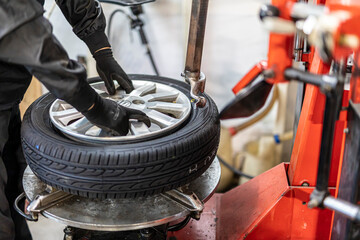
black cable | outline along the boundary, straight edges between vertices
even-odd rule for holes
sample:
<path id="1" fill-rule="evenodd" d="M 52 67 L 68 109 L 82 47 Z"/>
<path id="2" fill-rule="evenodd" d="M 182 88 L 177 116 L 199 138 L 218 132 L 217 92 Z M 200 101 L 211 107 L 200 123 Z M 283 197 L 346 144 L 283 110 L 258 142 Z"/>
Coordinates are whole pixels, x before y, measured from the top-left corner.
<path id="1" fill-rule="evenodd" d="M 187 216 L 183 221 L 177 224 L 173 225 L 169 227 L 168 226 L 168 231 L 178 231 L 184 228 L 189 222 L 191 218 L 190 216 Z"/>
<path id="2" fill-rule="evenodd" d="M 146 35 L 143 28 L 144 24 L 144 23 L 140 17 L 138 16 L 144 13 L 143 9 L 141 5 L 133 7 L 130 8 L 132 13 L 134 16 L 134 18 L 132 18 L 132 22 L 131 24 L 132 29 L 137 29 L 139 33 L 141 42 L 146 48 L 146 52 L 149 58 L 154 71 L 157 76 L 159 76 L 160 75 L 157 67 L 152 54 Z"/>
<path id="3" fill-rule="evenodd" d="M 132 20 L 131 16 L 130 16 L 123 10 L 121 9 L 117 9 L 113 11 L 110 16 L 109 19 L 108 27 L 107 32 L 108 39 L 110 39 L 110 35 L 111 31 L 110 31 L 111 29 L 113 18 L 115 15 L 115 14 L 119 12 L 122 13 L 127 16 L 127 17 L 131 22 Z"/>
<path id="4" fill-rule="evenodd" d="M 227 168 L 237 175 L 240 176 L 250 179 L 254 178 L 254 176 L 249 175 L 235 168 L 229 164 L 220 157 L 217 154 L 217 157 L 219 160 L 221 164 L 222 164 Z"/>
<path id="5" fill-rule="evenodd" d="M 138 29 L 142 43 L 142 44 L 146 46 L 146 50 L 152 66 L 155 73 L 158 77 L 160 75 L 156 64 L 151 51 L 149 44 L 142 26 L 140 25 Z"/>
<path id="6" fill-rule="evenodd" d="M 134 15 L 134 18 L 123 10 L 121 9 L 114 10 L 111 14 L 109 18 L 109 20 L 107 32 L 108 39 L 110 39 L 111 30 L 113 18 L 114 18 L 115 14 L 119 12 L 125 15 L 129 20 L 131 24 L 131 29 L 138 29 L 139 34 L 140 36 L 141 42 L 146 48 L 146 54 L 147 54 L 149 58 L 154 71 L 157 76 L 160 76 L 157 66 L 153 57 L 151 49 L 148 43 L 148 42 L 147 38 L 143 29 L 143 24 L 144 24 L 137 14 L 142 14 L 142 8 L 138 8 L 141 6 L 139 6 L 136 8 L 132 7 L 131 9 Z"/>

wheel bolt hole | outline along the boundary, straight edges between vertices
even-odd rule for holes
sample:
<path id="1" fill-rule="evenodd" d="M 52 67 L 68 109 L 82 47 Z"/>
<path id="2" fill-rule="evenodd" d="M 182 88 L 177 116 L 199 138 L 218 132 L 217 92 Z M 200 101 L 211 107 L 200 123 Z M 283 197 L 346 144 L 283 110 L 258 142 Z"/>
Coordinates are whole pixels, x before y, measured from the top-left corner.
<path id="1" fill-rule="evenodd" d="M 133 100 L 132 103 L 138 105 L 140 105 L 146 103 L 142 100 L 138 100 L 137 98 L 137 100 Z"/>

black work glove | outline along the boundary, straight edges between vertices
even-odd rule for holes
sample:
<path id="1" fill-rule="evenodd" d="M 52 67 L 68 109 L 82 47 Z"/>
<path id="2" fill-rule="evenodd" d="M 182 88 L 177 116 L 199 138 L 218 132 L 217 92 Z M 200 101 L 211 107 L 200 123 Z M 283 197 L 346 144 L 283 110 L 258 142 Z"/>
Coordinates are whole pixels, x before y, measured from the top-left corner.
<path id="1" fill-rule="evenodd" d="M 112 95 L 116 92 L 113 80 L 117 81 L 120 86 L 120 89 L 124 89 L 129 94 L 134 88 L 131 81 L 127 75 L 120 66 L 114 58 L 112 52 L 110 42 L 109 44 L 108 39 L 103 30 L 97 31 L 83 38 L 89 49 L 96 61 L 96 65 L 99 75 L 104 82 L 107 89 L 110 95 Z"/>
<path id="2" fill-rule="evenodd" d="M 149 128 L 151 124 L 149 119 L 146 114 L 138 110 L 131 109 L 121 106 L 113 100 L 104 99 L 97 95 L 94 105 L 88 111 L 82 112 L 85 117 L 91 122 L 101 128 L 112 133 L 114 135 L 127 135 L 129 128 L 129 119 L 137 119 L 137 120 L 145 123 Z"/>
<path id="3" fill-rule="evenodd" d="M 94 53 L 93 56 L 96 61 L 96 65 L 99 75 L 104 82 L 107 89 L 110 95 L 114 95 L 116 91 L 113 80 L 117 81 L 120 86 L 120 89 L 125 89 L 126 93 L 130 93 L 134 88 L 132 82 L 114 58 L 111 49 L 105 49 Z"/>

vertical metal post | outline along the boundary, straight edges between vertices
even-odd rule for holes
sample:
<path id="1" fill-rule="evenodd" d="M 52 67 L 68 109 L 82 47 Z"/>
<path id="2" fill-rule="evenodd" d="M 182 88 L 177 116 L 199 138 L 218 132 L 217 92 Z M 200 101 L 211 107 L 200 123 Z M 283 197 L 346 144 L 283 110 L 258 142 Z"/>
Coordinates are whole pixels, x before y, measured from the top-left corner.
<path id="1" fill-rule="evenodd" d="M 298 33 L 296 33 L 295 37 L 295 41 L 294 58 L 295 56 L 294 60 L 297 62 L 301 62 L 302 60 L 302 56 L 304 49 L 304 43 L 305 41 L 304 36 L 303 36 Z M 305 3 L 308 1 L 306 0 L 299 0 L 296 2 L 300 2 Z"/>
<path id="2" fill-rule="evenodd" d="M 295 58 L 293 59 L 297 62 L 301 62 L 302 60 L 302 56 L 304 48 L 304 37 L 297 33 L 295 37 L 295 47 L 294 52 Z"/>
<path id="3" fill-rule="evenodd" d="M 184 74 L 185 79 L 191 86 L 191 94 L 193 98 L 197 100 L 197 106 L 202 107 L 206 104 L 205 98 L 199 96 L 200 93 L 204 92 L 206 82 L 205 77 L 201 72 L 201 64 L 206 23 L 208 8 L 208 4 L 209 0 L 193 0 L 192 5 L 189 34 L 185 67 Z"/>
<path id="4" fill-rule="evenodd" d="M 316 188 L 319 191 L 328 191 L 328 185 L 329 177 L 331 162 L 331 158 L 333 143 L 334 133 L 335 127 L 335 123 L 338 118 L 339 113 L 337 107 L 337 97 L 332 94 L 326 94 L 326 101 L 324 118 L 323 123 L 323 129 L 321 145 L 318 169 Z"/>
<path id="5" fill-rule="evenodd" d="M 318 168 L 316 187 L 310 197 L 310 201 L 308 205 L 310 208 L 315 207 L 323 207 L 323 203 L 328 194 L 328 185 L 330 170 L 332 153 L 333 145 L 333 141 L 335 128 L 335 124 L 338 119 L 341 107 L 343 91 L 344 89 L 344 79 L 345 73 L 344 69 L 343 64 L 335 64 L 334 70 L 337 76 L 337 82 L 336 86 L 332 89 L 322 89 L 326 96 L 326 101 L 324 117 L 323 122 L 323 130 L 322 134 L 321 145 Z"/>
<path id="6" fill-rule="evenodd" d="M 200 72 L 202 56 L 204 39 L 206 23 L 208 7 L 208 0 L 193 0 L 192 5 L 190 25 L 188 40 L 187 55 L 186 57 L 185 70 L 194 74 L 194 77 L 199 78 L 200 76 Z"/>

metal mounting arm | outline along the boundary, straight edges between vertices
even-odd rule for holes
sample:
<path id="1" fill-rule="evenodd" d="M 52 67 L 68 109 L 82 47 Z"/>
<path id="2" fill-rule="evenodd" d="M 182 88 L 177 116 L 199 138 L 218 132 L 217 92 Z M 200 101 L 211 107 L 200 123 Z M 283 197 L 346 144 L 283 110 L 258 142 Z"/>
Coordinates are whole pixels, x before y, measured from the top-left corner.
<path id="1" fill-rule="evenodd" d="M 200 72 L 202 56 L 204 39 L 208 6 L 208 0 L 193 0 L 192 5 L 190 25 L 186 59 L 185 68 L 183 75 L 185 78 L 186 82 L 190 83 L 191 87 L 191 95 L 196 101 L 196 106 L 201 107 L 205 106 L 206 102 L 205 98 L 198 95 L 204 92 L 206 79 L 205 80 L 205 75 Z"/>

